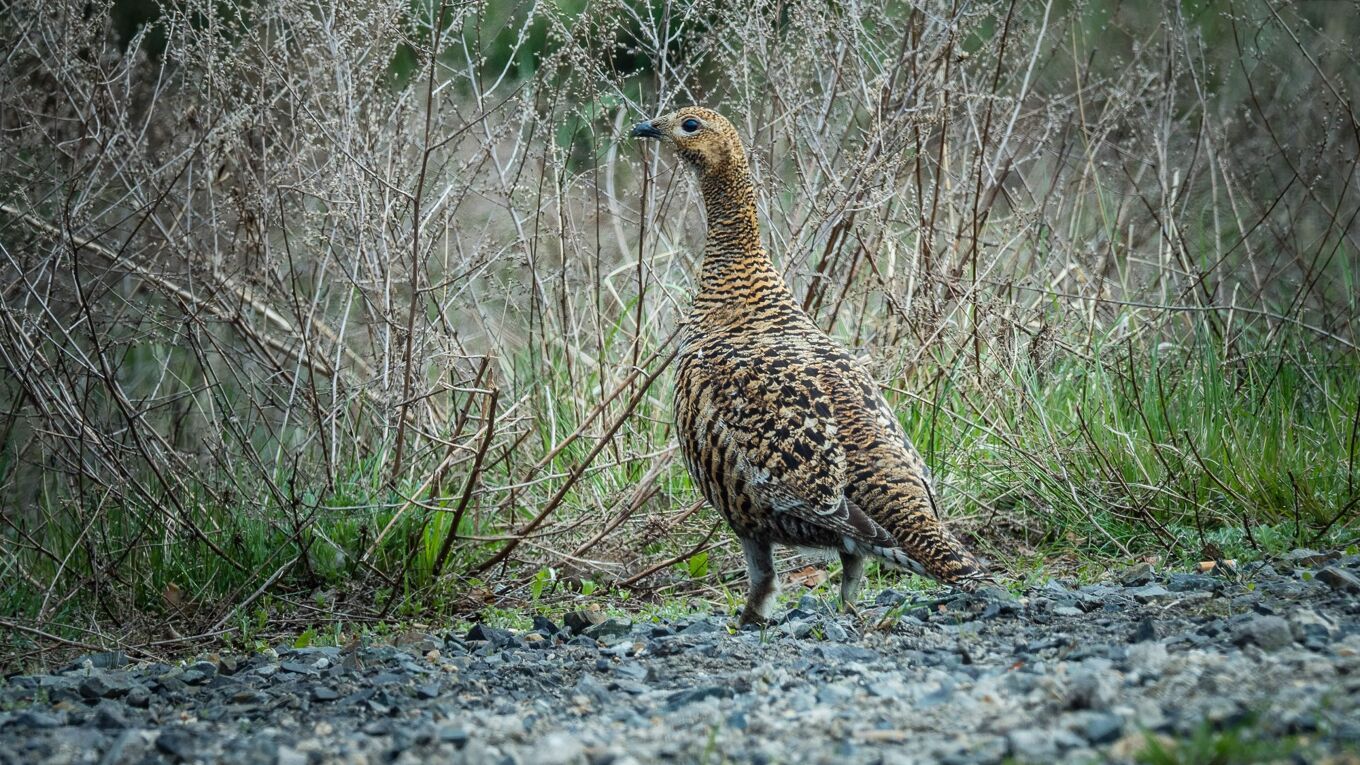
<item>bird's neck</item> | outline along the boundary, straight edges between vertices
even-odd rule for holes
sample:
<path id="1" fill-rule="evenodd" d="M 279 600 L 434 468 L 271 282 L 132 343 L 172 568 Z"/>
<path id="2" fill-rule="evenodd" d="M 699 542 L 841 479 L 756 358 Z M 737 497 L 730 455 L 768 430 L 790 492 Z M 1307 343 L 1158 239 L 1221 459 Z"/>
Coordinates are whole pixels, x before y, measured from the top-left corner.
<path id="1" fill-rule="evenodd" d="M 701 177 L 701 191 L 704 199 L 708 229 L 699 289 L 695 297 L 695 308 L 702 311 L 706 307 L 756 307 L 789 294 L 785 283 L 774 267 L 761 243 L 753 186 L 748 169 L 742 164 L 727 171 Z"/>

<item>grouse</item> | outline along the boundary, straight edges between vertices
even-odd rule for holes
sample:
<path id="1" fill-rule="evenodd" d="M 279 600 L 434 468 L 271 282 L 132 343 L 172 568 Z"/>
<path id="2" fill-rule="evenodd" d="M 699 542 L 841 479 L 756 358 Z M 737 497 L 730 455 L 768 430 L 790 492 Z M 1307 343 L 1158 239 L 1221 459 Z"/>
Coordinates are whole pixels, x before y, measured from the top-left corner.
<path id="1" fill-rule="evenodd" d="M 969 591 L 989 579 L 980 562 L 944 527 L 928 470 L 869 374 L 800 308 L 761 244 L 754 190 L 742 142 L 730 121 L 710 109 L 691 106 L 634 126 L 632 136 L 665 142 L 696 170 L 709 225 L 699 281 L 679 349 L 674 411 L 680 449 L 702 496 L 723 515 L 742 544 L 751 586 L 740 624 L 765 622 L 777 589 L 772 544 L 836 549 L 844 566 L 840 591 L 843 607 L 853 611 L 867 556 Z"/>

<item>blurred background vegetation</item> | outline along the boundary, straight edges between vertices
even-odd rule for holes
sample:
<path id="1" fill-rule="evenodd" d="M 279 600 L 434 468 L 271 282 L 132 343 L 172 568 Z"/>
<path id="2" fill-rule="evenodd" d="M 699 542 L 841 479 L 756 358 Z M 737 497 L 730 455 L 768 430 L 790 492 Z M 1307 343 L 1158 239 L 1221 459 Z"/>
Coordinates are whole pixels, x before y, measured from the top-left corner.
<path id="1" fill-rule="evenodd" d="M 670 159 L 624 138 L 632 122 L 690 102 L 714 106 L 731 117 L 750 144 L 767 242 L 799 299 L 826 329 L 863 354 L 938 476 L 952 522 L 1000 569 L 1020 578 L 1047 571 L 1091 573 L 1138 558 L 1254 557 L 1355 541 L 1360 387 L 1358 12 L 1352 4 L 1254 2 L 830 3 L 795 0 L 741 5 L 677 0 L 478 3 L 5 2 L 0 83 L 0 573 L 0 645 L 17 662 L 53 645 L 172 646 L 450 616 L 557 599 L 726 604 L 741 575 L 733 542 L 674 459 L 668 363 L 703 244 L 702 212 L 692 180 Z"/>

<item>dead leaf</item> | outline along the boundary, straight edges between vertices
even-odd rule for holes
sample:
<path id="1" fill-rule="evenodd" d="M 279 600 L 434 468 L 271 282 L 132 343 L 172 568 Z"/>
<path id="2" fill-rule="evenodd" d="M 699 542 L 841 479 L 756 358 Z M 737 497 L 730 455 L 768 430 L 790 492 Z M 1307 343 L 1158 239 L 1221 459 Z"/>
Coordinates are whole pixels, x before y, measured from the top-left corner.
<path id="1" fill-rule="evenodd" d="M 790 585 L 799 585 L 812 590 L 827 580 L 829 575 L 825 570 L 812 566 L 807 566 L 789 574 L 787 580 Z"/>
<path id="2" fill-rule="evenodd" d="M 162 597 L 166 604 L 177 610 L 182 610 L 184 606 L 184 595 L 182 590 L 177 584 L 170 582 L 164 588 L 162 592 Z"/>

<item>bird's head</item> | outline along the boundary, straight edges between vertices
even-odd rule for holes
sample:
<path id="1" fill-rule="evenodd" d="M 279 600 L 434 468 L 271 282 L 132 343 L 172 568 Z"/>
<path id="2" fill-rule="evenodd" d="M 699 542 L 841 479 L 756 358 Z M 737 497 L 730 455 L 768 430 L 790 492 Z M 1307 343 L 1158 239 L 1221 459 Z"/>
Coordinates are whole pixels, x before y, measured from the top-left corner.
<path id="1" fill-rule="evenodd" d="M 746 160 L 741 140 L 732 124 L 721 115 L 711 109 L 695 106 L 689 106 L 634 126 L 631 132 L 632 137 L 656 139 L 675 148 L 677 154 L 695 168 L 701 176 L 719 176 L 736 171 L 746 172 Z"/>

